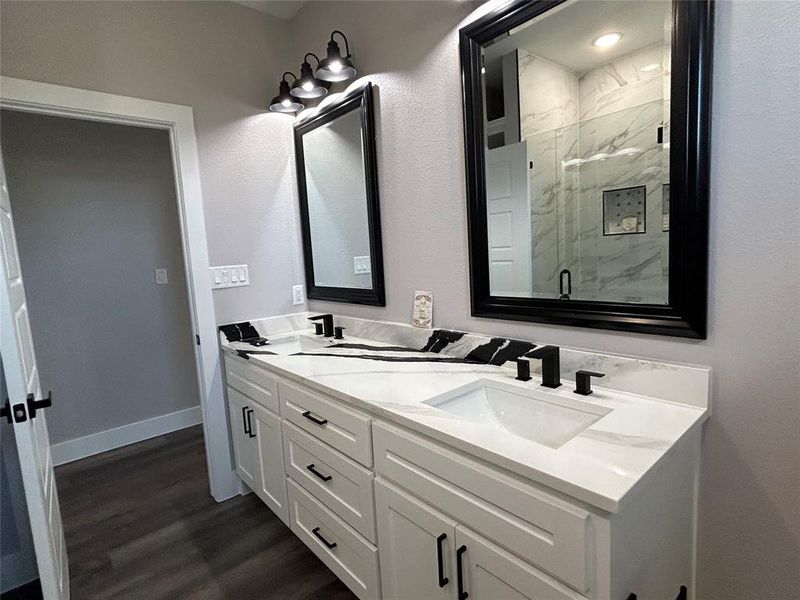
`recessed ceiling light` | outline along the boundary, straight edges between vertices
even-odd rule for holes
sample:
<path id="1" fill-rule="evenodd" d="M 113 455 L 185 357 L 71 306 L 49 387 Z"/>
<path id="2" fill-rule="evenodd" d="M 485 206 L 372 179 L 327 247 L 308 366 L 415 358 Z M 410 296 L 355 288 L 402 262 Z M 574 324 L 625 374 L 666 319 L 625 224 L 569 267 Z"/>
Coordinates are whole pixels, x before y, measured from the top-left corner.
<path id="1" fill-rule="evenodd" d="M 645 72 L 650 72 L 658 69 L 661 67 L 660 63 L 651 63 L 644 66 L 640 69 L 640 71 Z"/>
<path id="2" fill-rule="evenodd" d="M 611 33 L 604 34 L 593 40 L 592 45 L 599 48 L 608 48 L 613 46 L 619 42 L 622 38 L 622 34 L 618 32 L 613 32 Z"/>

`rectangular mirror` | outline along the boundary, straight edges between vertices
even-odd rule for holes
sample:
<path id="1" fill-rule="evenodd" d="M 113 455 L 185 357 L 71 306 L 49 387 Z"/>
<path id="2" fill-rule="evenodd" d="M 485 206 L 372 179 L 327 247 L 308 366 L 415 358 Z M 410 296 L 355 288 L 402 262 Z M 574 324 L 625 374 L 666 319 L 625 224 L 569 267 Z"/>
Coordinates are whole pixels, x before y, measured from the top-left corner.
<path id="1" fill-rule="evenodd" d="M 708 119 L 712 5 L 706 1 L 633 0 L 515 1 L 461 29 L 461 49 L 465 113 L 473 315 L 696 337 L 705 337 L 706 308 Z"/>
<path id="2" fill-rule="evenodd" d="M 385 306 L 374 128 L 371 84 L 368 84 L 337 101 L 325 105 L 295 124 L 295 146 L 307 292 L 307 298 Z"/>

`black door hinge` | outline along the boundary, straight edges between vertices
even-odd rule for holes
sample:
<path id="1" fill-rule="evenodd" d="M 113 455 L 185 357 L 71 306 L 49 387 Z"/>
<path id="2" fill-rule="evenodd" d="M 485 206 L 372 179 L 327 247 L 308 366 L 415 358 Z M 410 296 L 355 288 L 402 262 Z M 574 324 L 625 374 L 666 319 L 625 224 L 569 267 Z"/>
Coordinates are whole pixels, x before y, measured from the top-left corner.
<path id="1" fill-rule="evenodd" d="M 200 346 L 201 344 L 199 333 L 195 335 L 196 341 L 196 345 Z"/>
<path id="2" fill-rule="evenodd" d="M 29 414 L 31 419 L 35 418 L 37 410 L 38 410 L 52 406 L 52 391 L 48 391 L 48 397 L 37 401 L 32 393 L 28 394 L 26 400 Z"/>
<path id="3" fill-rule="evenodd" d="M 25 404 L 19 403 L 12 406 L 10 404 L 10 400 L 6 399 L 5 403 L 0 409 L 0 417 L 5 417 L 9 423 L 20 423 L 27 420 L 27 413 Z"/>

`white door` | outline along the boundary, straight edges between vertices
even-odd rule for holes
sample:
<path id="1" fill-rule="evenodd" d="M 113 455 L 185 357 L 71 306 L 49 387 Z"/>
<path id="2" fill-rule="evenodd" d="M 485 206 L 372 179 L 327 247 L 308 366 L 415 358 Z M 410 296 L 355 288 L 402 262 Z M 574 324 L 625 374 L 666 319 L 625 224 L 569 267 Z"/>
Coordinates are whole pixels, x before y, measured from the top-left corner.
<path id="1" fill-rule="evenodd" d="M 466 593 L 471 600 L 586 600 L 585 597 L 567 587 L 520 559 L 459 524 L 456 529 L 457 559 L 457 569 L 461 568 L 462 578 L 462 592 Z"/>
<path id="2" fill-rule="evenodd" d="M 375 481 L 375 494 L 383 599 L 388 600 L 456 600 L 456 580 L 454 566 L 455 522 L 422 502 L 381 481 Z"/>
<path id="3" fill-rule="evenodd" d="M 486 151 L 487 211 L 490 284 L 490 294 L 496 296 L 530 296 L 532 291 L 532 241 L 530 203 L 528 176 L 527 145 L 524 141 Z"/>
<path id="4" fill-rule="evenodd" d="M 32 394 L 32 400 L 42 399 L 24 288 L 19 262 L 10 202 L 2 160 L 0 155 L 0 230 L 2 259 L 0 263 L 0 276 L 3 280 L 0 286 L 0 354 L 5 375 L 10 405 L 17 410 L 12 410 L 15 434 L 24 489 L 42 590 L 45 600 L 69 599 L 69 582 L 67 556 L 44 409 L 36 410 L 32 419 L 27 404 L 28 395 Z"/>
<path id="5" fill-rule="evenodd" d="M 258 449 L 252 428 L 253 416 L 247 398 L 232 387 L 228 386 L 229 411 L 232 443 L 233 441 L 235 468 L 236 472 L 245 484 L 255 492 L 259 487 L 259 470 Z"/>
<path id="6" fill-rule="evenodd" d="M 283 447 L 280 420 L 277 416 L 257 404 L 252 404 L 250 408 L 253 412 L 251 414 L 250 425 L 255 438 L 258 454 L 259 469 L 258 486 L 254 491 L 269 508 L 288 525 L 289 517 L 285 469 L 283 457 Z"/>

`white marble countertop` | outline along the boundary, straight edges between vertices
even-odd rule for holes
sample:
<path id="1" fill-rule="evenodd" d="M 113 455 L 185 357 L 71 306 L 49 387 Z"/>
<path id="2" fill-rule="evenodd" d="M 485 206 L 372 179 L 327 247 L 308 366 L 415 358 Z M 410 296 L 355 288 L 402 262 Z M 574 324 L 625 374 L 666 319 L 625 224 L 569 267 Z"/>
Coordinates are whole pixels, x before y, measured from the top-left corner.
<path id="1" fill-rule="evenodd" d="M 269 337 L 272 345 L 256 348 L 247 344 L 222 342 L 224 350 L 235 355 L 236 348 L 250 352 L 269 351 L 279 354 L 249 354 L 250 362 L 317 390 L 387 421 L 397 423 L 525 478 L 544 485 L 605 511 L 618 512 L 627 494 L 650 473 L 673 447 L 707 418 L 708 409 L 605 388 L 593 381 L 594 393 L 586 397 L 573 394 L 574 382 L 564 379 L 559 389 L 540 388 L 536 374 L 530 382 L 516 382 L 513 369 L 493 365 L 467 363 L 446 355 L 415 351 L 380 351 L 362 348 L 314 349 L 320 339 L 305 331 Z M 482 378 L 499 381 L 528 390 L 534 387 L 551 398 L 570 403 L 581 402 L 611 411 L 557 449 L 511 434 L 499 435 L 497 430 L 427 405 L 424 401 Z M 351 344 L 391 347 L 384 343 L 349 337 L 342 341 Z M 280 341 L 288 339 L 297 340 L 282 347 Z"/>

